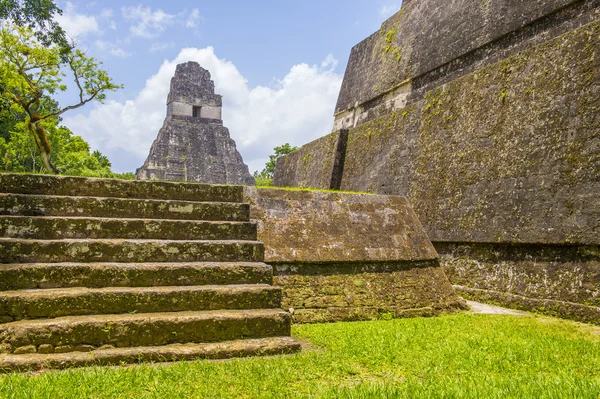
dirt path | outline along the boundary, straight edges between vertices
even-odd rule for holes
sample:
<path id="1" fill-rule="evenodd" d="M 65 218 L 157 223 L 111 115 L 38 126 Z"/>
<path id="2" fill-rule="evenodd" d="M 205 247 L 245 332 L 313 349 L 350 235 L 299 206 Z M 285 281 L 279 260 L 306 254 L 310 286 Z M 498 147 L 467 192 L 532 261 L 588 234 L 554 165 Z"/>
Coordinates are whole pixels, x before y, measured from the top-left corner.
<path id="1" fill-rule="evenodd" d="M 525 315 L 525 312 L 515 310 L 487 304 L 471 301 L 466 301 L 471 309 L 472 313 L 477 314 L 502 314 L 521 315 Z"/>

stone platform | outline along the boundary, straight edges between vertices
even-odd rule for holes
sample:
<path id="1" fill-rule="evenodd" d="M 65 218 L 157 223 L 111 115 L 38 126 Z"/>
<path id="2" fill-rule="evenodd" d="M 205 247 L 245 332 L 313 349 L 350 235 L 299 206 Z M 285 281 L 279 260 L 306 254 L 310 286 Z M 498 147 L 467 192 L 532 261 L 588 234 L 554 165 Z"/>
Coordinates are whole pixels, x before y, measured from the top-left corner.
<path id="1" fill-rule="evenodd" d="M 294 322 L 324 322 L 374 319 L 384 317 L 428 316 L 465 309 L 466 305 L 455 293 L 438 261 L 438 255 L 406 198 L 393 196 L 244 187 L 245 201 L 250 203 L 251 219 L 256 220 L 258 227 L 258 237 L 265 245 L 265 261 L 274 267 L 274 282 L 283 289 L 282 308 L 292 309 Z"/>

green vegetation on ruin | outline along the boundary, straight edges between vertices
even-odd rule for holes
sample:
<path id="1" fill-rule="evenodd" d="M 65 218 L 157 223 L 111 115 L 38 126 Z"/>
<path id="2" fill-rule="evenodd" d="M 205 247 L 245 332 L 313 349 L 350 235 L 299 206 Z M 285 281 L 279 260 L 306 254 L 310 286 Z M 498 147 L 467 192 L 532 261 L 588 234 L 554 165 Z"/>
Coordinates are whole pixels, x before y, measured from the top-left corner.
<path id="1" fill-rule="evenodd" d="M 253 398 L 258 397 L 287 398 L 291 397 L 346 398 L 421 398 L 444 397 L 477 398 L 597 398 L 600 394 L 600 331 L 596 328 L 556 319 L 526 316 L 460 314 L 453 316 L 294 326 L 293 335 L 306 339 L 311 347 L 296 355 L 265 358 L 236 359 L 228 361 L 202 361 L 110 368 L 97 368 L 0 376 L 0 398 Z"/>
<path id="2" fill-rule="evenodd" d="M 327 189 L 308 187 L 287 187 L 273 186 L 271 181 L 269 184 L 263 184 L 259 185 L 257 181 L 257 187 L 261 188 L 278 189 L 289 191 L 312 192 L 324 192 L 328 193 L 351 194 L 357 194 L 378 195 L 372 192 L 356 191 L 340 190 L 331 189 Z"/>
<path id="3" fill-rule="evenodd" d="M 598 93 L 590 89 L 592 81 L 598 77 L 598 69 L 594 60 L 600 29 L 600 24 L 596 21 L 463 76 L 427 92 L 424 98 L 416 145 L 420 152 L 414 162 L 414 173 L 408 196 L 426 228 L 435 225 L 437 231 L 452 232 L 484 231 L 492 241 L 517 240 L 536 229 L 529 204 L 535 201 L 504 201 L 503 209 L 495 202 L 496 194 L 487 183 L 500 184 L 511 180 L 519 182 L 506 198 L 516 198 L 536 188 L 535 203 L 553 202 L 558 190 L 578 190 L 590 177 L 599 175 L 596 153 L 589 144 L 592 132 L 598 128 L 597 116 Z M 552 206 L 544 216 L 545 223 L 567 226 L 569 216 L 575 211 L 571 202 Z M 583 241 L 589 233 L 571 223 L 564 241 Z M 504 219 L 502 232 L 491 232 L 492 221 L 484 217 L 491 209 Z M 534 182 L 543 181 L 545 175 L 552 175 L 556 182 L 550 187 L 537 187 Z M 478 192 L 477 198 L 469 197 L 469 192 Z M 582 46 L 578 51 L 572 51 L 573 46 Z M 546 156 L 542 148 L 551 148 Z M 564 103 L 558 107 L 557 98 Z"/>

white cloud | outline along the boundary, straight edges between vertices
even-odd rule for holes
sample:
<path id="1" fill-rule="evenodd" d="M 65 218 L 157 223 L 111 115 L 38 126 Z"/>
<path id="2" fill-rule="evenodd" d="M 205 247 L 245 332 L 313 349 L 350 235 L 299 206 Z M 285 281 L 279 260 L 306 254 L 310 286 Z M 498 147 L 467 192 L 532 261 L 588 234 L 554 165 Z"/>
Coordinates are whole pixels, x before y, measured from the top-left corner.
<path id="1" fill-rule="evenodd" d="M 166 111 L 165 101 L 169 90 L 170 80 L 177 64 L 188 61 L 196 61 L 210 71 L 216 87 L 216 92 L 223 95 L 223 119 L 251 171 L 262 169 L 274 147 L 287 142 L 293 145 L 301 145 L 331 132 L 335 103 L 343 77 L 332 70 L 337 61 L 329 55 L 321 65 L 297 64 L 272 87 L 257 86 L 252 89 L 233 63 L 217 57 L 212 47 L 202 48 L 183 48 L 175 59 L 164 61 L 157 73 L 148 79 L 145 86 L 133 99 L 122 102 L 112 100 L 102 104 L 95 104 L 87 115 L 66 116 L 63 121 L 66 126 L 89 141 L 93 148 L 98 149 L 110 158 L 117 171 L 133 171 L 142 164 L 148 154 L 151 143 L 155 139 L 165 117 Z"/>
<path id="2" fill-rule="evenodd" d="M 186 27 L 189 28 L 197 28 L 200 19 L 200 15 L 199 10 L 196 8 L 192 10 L 185 23 Z"/>
<path id="3" fill-rule="evenodd" d="M 380 15 L 383 17 L 389 17 L 398 11 L 399 11 L 400 8 L 396 3 L 388 5 L 385 5 L 380 8 Z"/>
<path id="4" fill-rule="evenodd" d="M 109 50 L 109 53 L 117 57 L 124 58 L 128 57 L 132 55 L 132 53 L 127 52 L 123 49 L 118 47 L 114 47 Z"/>
<path id="5" fill-rule="evenodd" d="M 110 20 L 112 21 L 109 21 L 109 28 L 113 30 L 116 30 L 117 28 L 116 22 L 114 20 Z"/>
<path id="6" fill-rule="evenodd" d="M 168 43 L 155 42 L 154 44 L 153 42 L 149 50 L 150 53 L 160 52 L 174 47 L 176 45 L 172 42 Z"/>
<path id="7" fill-rule="evenodd" d="M 70 2 L 67 2 L 62 15 L 56 15 L 55 19 L 71 38 L 77 38 L 92 33 L 99 33 L 99 28 L 95 17 L 90 15 L 80 14 L 76 13 L 74 5 Z"/>
<path id="8" fill-rule="evenodd" d="M 94 44 L 98 49 L 102 51 L 121 58 L 125 58 L 132 55 L 132 53 L 127 52 L 123 49 L 116 43 L 112 43 L 105 41 L 100 40 L 96 40 Z"/>
<path id="9" fill-rule="evenodd" d="M 100 16 L 104 18 L 109 18 L 113 16 L 113 10 L 109 8 L 102 9 Z"/>
<path id="10" fill-rule="evenodd" d="M 151 38 L 159 36 L 170 25 L 174 23 L 175 15 L 166 13 L 160 9 L 154 11 L 149 7 L 144 8 L 140 5 L 135 7 L 131 6 L 121 8 L 122 15 L 127 19 L 133 22 L 134 24 L 130 26 L 130 32 L 137 36 L 145 38 Z"/>

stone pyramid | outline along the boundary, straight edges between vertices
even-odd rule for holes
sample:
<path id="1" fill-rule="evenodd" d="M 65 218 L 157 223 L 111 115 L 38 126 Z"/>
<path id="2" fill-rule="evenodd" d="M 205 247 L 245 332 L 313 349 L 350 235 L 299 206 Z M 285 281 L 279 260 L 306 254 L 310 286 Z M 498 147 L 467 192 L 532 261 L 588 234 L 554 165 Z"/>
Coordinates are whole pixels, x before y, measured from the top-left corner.
<path id="1" fill-rule="evenodd" d="M 167 114 L 164 123 L 151 147 L 149 155 L 143 165 L 136 172 L 136 180 L 170 180 L 194 182 L 251 185 L 256 184 L 234 143 L 221 118 L 222 99 L 220 95 L 215 94 L 214 85 L 209 72 L 196 62 L 187 62 L 177 65 L 175 74 L 171 81 L 170 91 L 167 100 Z"/>

